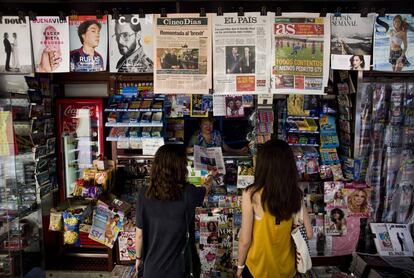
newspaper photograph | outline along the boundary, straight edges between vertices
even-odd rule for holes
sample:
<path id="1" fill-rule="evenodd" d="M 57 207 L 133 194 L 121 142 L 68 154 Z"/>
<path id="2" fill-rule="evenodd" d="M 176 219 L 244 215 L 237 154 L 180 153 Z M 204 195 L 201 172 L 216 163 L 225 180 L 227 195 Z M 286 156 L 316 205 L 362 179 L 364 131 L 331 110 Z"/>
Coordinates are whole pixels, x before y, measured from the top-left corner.
<path id="1" fill-rule="evenodd" d="M 29 17 L 25 17 L 21 19 L 17 16 L 4 16 L 0 18 L 0 32 L 3 37 L 3 48 L 0 52 L 0 73 L 21 74 L 25 74 L 33 72 L 32 65 L 32 57 L 30 33 L 29 21 Z"/>
<path id="2" fill-rule="evenodd" d="M 274 17 L 274 21 L 272 37 L 272 75 L 272 80 L 271 87 L 272 93 L 287 94 L 324 94 L 324 88 L 327 84 L 329 71 L 329 48 L 323 46 L 330 45 L 330 29 L 329 18 L 318 17 L 320 14 L 300 13 L 287 13 L 280 17 Z"/>
<path id="3" fill-rule="evenodd" d="M 206 170 L 209 171 L 215 169 L 221 174 L 226 174 L 224 163 L 221 147 L 214 147 L 206 148 L 194 145 L 194 167 L 196 171 Z"/>
<path id="4" fill-rule="evenodd" d="M 331 69 L 350 70 L 370 70 L 370 66 L 372 51 L 372 44 L 373 26 L 375 18 L 375 14 L 368 14 L 367 17 L 363 17 L 359 14 L 353 13 L 355 14 L 342 14 L 338 16 L 331 14 Z"/>
<path id="5" fill-rule="evenodd" d="M 140 18 L 138 14 L 130 14 L 128 15 L 120 15 L 118 19 L 115 19 L 111 16 L 109 16 L 109 58 L 110 72 L 131 73 L 152 73 L 154 68 L 153 31 L 153 15 L 147 14 L 144 18 Z"/>
<path id="6" fill-rule="evenodd" d="M 395 72 L 414 71 L 414 51 L 412 47 L 414 44 L 414 17 L 409 14 L 388 14 L 383 17 L 377 17 L 374 26 L 373 69 L 378 71 Z"/>
<path id="7" fill-rule="evenodd" d="M 270 14 L 263 16 L 254 12 L 245 14 L 239 17 L 236 13 L 229 13 L 222 16 L 213 15 L 213 48 L 214 70 L 214 93 L 219 94 L 226 94 L 234 92 L 239 93 L 268 93 L 270 78 L 269 72 L 270 64 L 270 60 L 265 57 L 270 57 L 271 42 L 270 38 L 271 26 L 271 18 Z"/>
<path id="8" fill-rule="evenodd" d="M 58 16 L 37 16 L 35 20 L 32 20 L 30 26 L 31 26 L 32 42 L 35 67 L 36 72 L 46 73 L 69 72 L 69 29 L 68 16 L 65 20 L 61 20 Z"/>
<path id="9" fill-rule="evenodd" d="M 99 20 L 96 15 L 86 15 L 82 16 L 73 16 L 69 17 L 70 49 L 70 72 L 93 72 L 106 71 L 107 57 L 107 16 L 104 16 Z"/>
<path id="10" fill-rule="evenodd" d="M 206 17 L 199 17 L 199 14 L 169 14 L 168 17 L 160 17 L 160 15 L 154 15 L 154 20 L 155 24 L 154 29 L 155 68 L 154 77 L 154 93 L 159 94 L 206 94 L 212 89 L 211 68 L 211 14 Z"/>

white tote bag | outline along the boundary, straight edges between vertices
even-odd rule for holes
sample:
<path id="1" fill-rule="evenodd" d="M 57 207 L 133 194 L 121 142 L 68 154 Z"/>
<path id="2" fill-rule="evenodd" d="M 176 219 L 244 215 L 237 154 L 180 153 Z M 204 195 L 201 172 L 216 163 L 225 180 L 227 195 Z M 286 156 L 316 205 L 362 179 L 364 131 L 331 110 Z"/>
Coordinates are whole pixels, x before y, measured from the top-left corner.
<path id="1" fill-rule="evenodd" d="M 293 222 L 293 228 L 291 234 L 292 238 L 294 242 L 296 251 L 300 256 L 299 262 L 296 262 L 297 270 L 300 273 L 305 273 L 312 268 L 312 263 L 310 255 L 309 248 L 308 240 L 305 227 L 304 226 L 303 217 L 303 213 L 304 205 L 302 204 L 300 211 L 294 215 Z"/>

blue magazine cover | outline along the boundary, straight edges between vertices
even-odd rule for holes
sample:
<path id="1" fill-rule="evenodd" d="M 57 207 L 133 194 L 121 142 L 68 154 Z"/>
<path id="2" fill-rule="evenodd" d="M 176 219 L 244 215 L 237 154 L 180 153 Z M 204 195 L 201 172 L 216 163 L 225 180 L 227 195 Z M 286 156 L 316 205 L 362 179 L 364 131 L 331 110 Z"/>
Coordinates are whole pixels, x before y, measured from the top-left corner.
<path id="1" fill-rule="evenodd" d="M 382 17 L 377 17 L 374 27 L 374 63 L 373 68 L 378 71 L 397 72 L 414 71 L 414 20 L 412 16 L 408 14 L 389 14 Z"/>

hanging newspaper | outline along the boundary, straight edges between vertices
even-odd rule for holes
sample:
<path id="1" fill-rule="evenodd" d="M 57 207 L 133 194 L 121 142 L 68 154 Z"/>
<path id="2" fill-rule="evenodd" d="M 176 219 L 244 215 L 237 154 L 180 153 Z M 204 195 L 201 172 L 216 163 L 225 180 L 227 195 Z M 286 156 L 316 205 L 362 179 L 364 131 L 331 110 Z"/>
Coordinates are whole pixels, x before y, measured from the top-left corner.
<path id="1" fill-rule="evenodd" d="M 214 79 L 214 92 L 224 94 L 235 92 L 240 93 L 268 93 L 270 81 L 269 68 L 270 70 L 270 59 L 266 59 L 271 56 L 268 52 L 271 48 L 270 40 L 271 18 L 270 14 L 261 17 L 260 13 L 247 13 L 243 16 L 239 16 L 234 13 L 230 13 L 223 16 L 214 15 L 213 36 Z"/>
<path id="2" fill-rule="evenodd" d="M 5 16 L 0 18 L 0 32 L 3 37 L 3 48 L 0 52 L 0 73 L 23 74 L 31 73 L 33 71 L 32 66 L 32 56 L 30 35 L 29 22 L 29 18 L 25 17 L 21 19 L 16 16 Z"/>
<path id="3" fill-rule="evenodd" d="M 375 235 L 374 241 L 378 252 L 381 256 L 408 256 L 412 257 L 414 254 L 414 243 L 409 230 L 409 225 L 405 224 L 385 223 L 370 223 L 371 230 Z"/>
<path id="4" fill-rule="evenodd" d="M 38 17 L 31 22 L 32 41 L 36 73 L 37 72 L 69 72 L 69 28 L 68 19 L 66 16 L 65 20 L 61 20 L 58 16 L 46 17 Z"/>
<path id="5" fill-rule="evenodd" d="M 110 16 L 109 19 L 109 42 L 110 72 L 133 73 L 152 73 L 154 65 L 153 60 L 153 15 L 146 15 L 143 19 L 138 15 L 120 15 L 118 20 Z"/>
<path id="6" fill-rule="evenodd" d="M 324 94 L 324 88 L 327 84 L 329 69 L 329 47 L 323 47 L 329 45 L 330 35 L 330 28 L 329 19 L 321 17 L 318 15 L 307 13 L 287 13 L 280 17 L 274 17 L 274 24 L 272 38 L 272 59 L 273 63 L 272 70 L 272 93 L 289 94 L 297 93 L 306 94 Z"/>
<path id="7" fill-rule="evenodd" d="M 395 72 L 408 71 L 414 71 L 414 52 L 411 48 L 414 44 L 414 18 L 409 14 L 389 14 L 382 17 L 377 17 L 374 28 L 374 61 L 373 69 L 379 71 L 391 71 Z"/>
<path id="8" fill-rule="evenodd" d="M 167 17 L 160 17 L 160 15 L 155 15 L 155 53 L 156 57 L 155 62 L 156 66 L 154 77 L 154 93 L 158 94 L 163 93 L 169 94 L 173 93 L 178 94 L 206 94 L 212 88 L 211 73 L 211 16 L 201 17 L 197 14 L 174 14 Z"/>
<path id="9" fill-rule="evenodd" d="M 375 14 L 368 14 L 368 17 L 363 17 L 359 14 L 342 14 L 338 17 L 333 14 L 331 16 L 331 69 L 352 70 L 369 70 L 372 51 L 372 44 L 373 26 L 375 18 Z"/>
<path id="10" fill-rule="evenodd" d="M 196 171 L 200 170 L 205 170 L 209 171 L 215 169 L 221 174 L 226 174 L 224 163 L 221 147 L 213 147 L 207 148 L 194 145 L 194 167 Z"/>
<path id="11" fill-rule="evenodd" d="M 100 20 L 95 15 L 91 16 L 71 16 L 69 21 L 70 43 L 70 72 L 93 72 L 106 71 L 107 57 L 107 16 L 103 16 Z"/>

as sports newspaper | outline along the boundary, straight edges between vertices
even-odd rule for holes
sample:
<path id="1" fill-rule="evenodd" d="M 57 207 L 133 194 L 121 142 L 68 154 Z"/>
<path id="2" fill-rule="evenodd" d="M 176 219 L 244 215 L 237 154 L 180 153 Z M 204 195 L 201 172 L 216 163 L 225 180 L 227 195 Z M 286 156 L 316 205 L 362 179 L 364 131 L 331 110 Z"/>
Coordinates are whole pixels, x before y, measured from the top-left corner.
<path id="1" fill-rule="evenodd" d="M 372 46 L 373 26 L 375 18 L 375 14 L 369 14 L 365 17 L 363 17 L 359 14 L 342 14 L 338 16 L 331 14 L 331 69 L 352 70 L 369 70 L 372 52 Z"/>
<path id="2" fill-rule="evenodd" d="M 154 93 L 159 94 L 206 94 L 212 87 L 211 70 L 211 15 L 207 14 L 207 17 L 200 17 L 199 14 L 172 14 L 167 17 L 162 17 L 159 15 L 154 15 L 155 62 L 154 79 Z"/>
<path id="3" fill-rule="evenodd" d="M 324 94 L 324 88 L 327 84 L 329 69 L 329 48 L 323 46 L 329 45 L 330 35 L 330 29 L 329 18 L 319 17 L 319 15 L 304 13 L 287 13 L 280 17 L 274 17 L 274 21 L 272 31 L 272 80 L 271 85 L 272 93 L 291 94 Z"/>
<path id="4" fill-rule="evenodd" d="M 271 14 L 262 16 L 260 13 L 245 13 L 244 16 L 239 16 L 235 13 L 229 13 L 222 16 L 213 15 L 213 42 L 214 76 L 214 94 L 241 93 L 268 93 L 270 83 L 270 60 L 266 58 L 270 56 L 271 42 L 270 38 L 271 26 Z"/>

